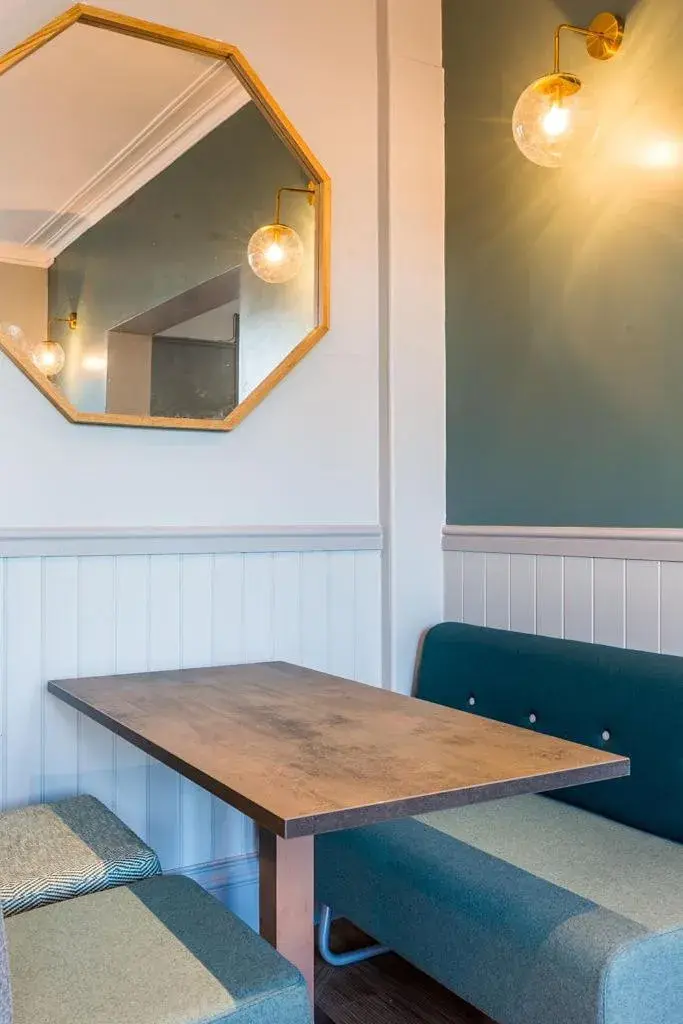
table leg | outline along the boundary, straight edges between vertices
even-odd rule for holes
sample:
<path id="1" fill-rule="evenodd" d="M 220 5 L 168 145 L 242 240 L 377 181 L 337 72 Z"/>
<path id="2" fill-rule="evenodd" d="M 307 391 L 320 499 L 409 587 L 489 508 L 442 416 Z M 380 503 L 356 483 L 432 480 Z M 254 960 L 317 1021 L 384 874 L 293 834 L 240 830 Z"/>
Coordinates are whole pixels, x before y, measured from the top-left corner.
<path id="1" fill-rule="evenodd" d="M 284 839 L 264 829 L 259 830 L 259 870 L 260 934 L 287 959 L 300 969 L 307 982 L 312 1002 L 314 991 L 314 836 L 308 836 L 290 839 Z"/>

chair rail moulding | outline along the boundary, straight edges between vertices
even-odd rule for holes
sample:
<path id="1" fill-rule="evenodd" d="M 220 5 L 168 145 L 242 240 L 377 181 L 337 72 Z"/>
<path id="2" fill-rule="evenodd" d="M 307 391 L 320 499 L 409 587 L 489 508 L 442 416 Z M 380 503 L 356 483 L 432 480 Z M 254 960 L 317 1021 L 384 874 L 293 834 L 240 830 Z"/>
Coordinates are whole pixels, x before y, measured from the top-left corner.
<path id="1" fill-rule="evenodd" d="M 444 551 L 466 551 L 517 554 L 579 556 L 664 561 L 683 561 L 683 529 L 669 528 L 628 528 L 467 525 L 446 525 L 443 530 L 442 546 Z"/>
<path id="2" fill-rule="evenodd" d="M 377 525 L 354 525 L 251 526 L 187 528 L 179 527 L 155 528 L 148 527 L 108 528 L 0 529 L 0 557 L 34 557 L 107 555 L 204 554 L 333 551 L 382 551 L 383 529 Z"/>

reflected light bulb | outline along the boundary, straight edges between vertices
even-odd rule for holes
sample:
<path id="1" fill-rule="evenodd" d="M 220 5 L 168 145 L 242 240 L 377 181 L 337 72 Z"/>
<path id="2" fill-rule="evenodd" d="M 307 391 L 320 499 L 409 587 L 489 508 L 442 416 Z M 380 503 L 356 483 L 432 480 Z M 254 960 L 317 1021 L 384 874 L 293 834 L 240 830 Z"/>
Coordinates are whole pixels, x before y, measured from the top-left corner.
<path id="1" fill-rule="evenodd" d="M 304 252 L 303 243 L 295 230 L 285 224 L 271 224 L 258 229 L 252 236 L 248 245 L 248 262 L 254 274 L 267 283 L 276 284 L 284 283 L 296 277 L 302 266 Z"/>
<path id="2" fill-rule="evenodd" d="M 571 74 L 557 73 L 536 80 L 522 93 L 515 107 L 512 126 L 514 140 L 523 155 L 532 162 L 542 167 L 561 167 L 570 152 L 579 148 L 579 144 L 593 134 L 594 129 L 584 103 L 580 79 Z"/>
<path id="3" fill-rule="evenodd" d="M 282 248 L 278 243 L 273 243 L 266 251 L 264 255 L 268 262 L 275 263 L 281 262 L 285 256 Z"/>
<path id="4" fill-rule="evenodd" d="M 23 351 L 27 351 L 29 347 L 26 337 L 22 328 L 18 324 L 4 322 L 0 324 L 0 342 L 4 342 Z"/>
<path id="5" fill-rule="evenodd" d="M 59 343 L 48 339 L 42 342 L 36 346 L 31 354 L 31 358 L 35 366 L 48 377 L 53 377 L 59 374 L 65 365 L 66 358 L 64 350 Z"/>

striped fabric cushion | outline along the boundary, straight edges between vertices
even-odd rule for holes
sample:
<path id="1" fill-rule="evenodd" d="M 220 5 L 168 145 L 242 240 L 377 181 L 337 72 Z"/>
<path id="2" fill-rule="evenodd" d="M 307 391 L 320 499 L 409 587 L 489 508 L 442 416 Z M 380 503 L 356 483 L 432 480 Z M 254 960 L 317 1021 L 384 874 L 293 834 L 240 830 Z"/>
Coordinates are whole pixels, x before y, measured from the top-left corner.
<path id="1" fill-rule="evenodd" d="M 90 796 L 78 796 L 52 804 L 27 807 L 0 815 L 0 863 L 3 869 L 0 884 L 0 899 L 3 912 L 7 916 L 52 902 L 131 882 L 160 873 L 161 868 L 156 854 L 99 801 Z"/>
<path id="2" fill-rule="evenodd" d="M 17 915 L 7 922 L 15 1024 L 291 1024 L 312 1024 L 309 1000 L 303 976 L 268 944 L 195 883 L 178 875 L 154 878 Z"/>

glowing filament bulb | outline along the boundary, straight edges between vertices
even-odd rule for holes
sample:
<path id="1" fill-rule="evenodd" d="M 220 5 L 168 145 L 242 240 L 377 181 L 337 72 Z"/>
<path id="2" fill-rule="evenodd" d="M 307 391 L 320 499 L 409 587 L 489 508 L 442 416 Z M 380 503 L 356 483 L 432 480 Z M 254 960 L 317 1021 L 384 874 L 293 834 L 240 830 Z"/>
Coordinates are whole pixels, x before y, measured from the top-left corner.
<path id="1" fill-rule="evenodd" d="M 558 137 L 566 133 L 570 127 L 571 117 L 570 111 L 555 101 L 542 119 L 542 126 L 545 133 L 549 136 L 554 137 Z"/>
<path id="2" fill-rule="evenodd" d="M 48 339 L 35 346 L 31 354 L 32 361 L 36 367 L 48 377 L 52 377 L 58 375 L 64 367 L 66 359 L 64 350 L 59 343 Z"/>
<path id="3" fill-rule="evenodd" d="M 274 241 L 267 249 L 264 254 L 266 259 L 271 263 L 278 263 L 282 261 L 284 257 L 284 253 L 281 245 Z"/>
<path id="4" fill-rule="evenodd" d="M 302 242 L 295 229 L 280 223 L 276 223 L 259 228 L 252 236 L 248 245 L 248 262 L 254 273 L 265 282 L 272 284 L 280 284 L 293 279 L 301 269 L 304 251 Z"/>

